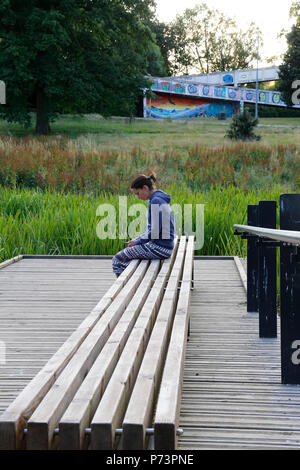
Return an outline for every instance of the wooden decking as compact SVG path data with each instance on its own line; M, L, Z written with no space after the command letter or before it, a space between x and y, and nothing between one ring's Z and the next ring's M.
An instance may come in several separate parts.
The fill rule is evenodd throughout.
M190 339L187 346L180 421L180 426L184 432L179 439L179 449L300 449L300 387L280 385L280 340L263 340L258 337L258 315L247 314L245 290L234 259L195 259L195 289L192 294ZM7 407L95 306L114 280L110 259L59 259L27 258L0 270L0 341L6 345L6 364L0 364L0 413Z
M56 258L52 259L42 258L25 258L0 270L0 339L6 346L6 365L0 365L0 413L5 409L59 348L89 313L112 284L115 278L112 272L110 259Z
M258 333L258 314L247 314L245 290L240 279L234 260L220 260L195 260L195 290L192 295L191 308L191 336L187 346L181 413L181 426L184 432L179 441L179 449L300 449L300 387L281 385L279 327L277 339L260 339Z

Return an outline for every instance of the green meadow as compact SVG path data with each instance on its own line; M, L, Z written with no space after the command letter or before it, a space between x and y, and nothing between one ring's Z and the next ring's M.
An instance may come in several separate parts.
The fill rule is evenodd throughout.
M100 195L88 194L60 193L55 191L18 188L14 189L2 188L0 195L0 261L8 259L19 254L84 255L114 254L125 246L120 239L99 239L97 233L97 228L100 221L105 219L97 215L97 209L102 204L111 204L115 209L117 226L116 234L118 234L119 208L119 195L110 193L104 193ZM188 191L184 185L180 187L174 187L166 188L172 196L172 204L180 205L184 214L184 204L191 204L195 208L197 204L204 204L204 247L195 254L208 255L234 255L242 257L246 257L246 244L238 237L234 236L233 224L237 223L242 224L246 223L247 205L257 203L261 200L278 200L282 191L279 186L270 190L252 191L247 192L231 186L226 188L217 187L206 191ZM131 206L141 202L132 195L128 195L128 211ZM193 212L193 229L196 233L197 223ZM183 227L177 227L177 232L185 232ZM127 218L129 224L133 220L134 216Z
M49 137L34 137L32 128L24 129L20 126L0 121L0 262L20 254L68 254L77 255L114 254L125 246L118 238L119 196L128 196L128 206L142 202L129 193L131 178L138 172L149 172L154 169L158 176L158 186L171 194L173 204L179 204L183 209L185 204L204 204L204 246L195 254L208 255L227 255L246 256L246 243L234 234L233 224L246 224L247 205L270 199L278 201L283 192L300 191L300 118L262 118L257 132L263 137L259 143L235 143L223 138L230 121L220 122L215 119L195 120L177 122L134 119L133 123L126 119L117 118L105 120L98 116L61 117L53 126ZM116 238L99 239L97 228L101 218L96 212L99 205L109 203L115 208L116 220ZM198 222L193 212L193 226L195 230ZM185 229L177 226L179 232Z
M77 116L61 116L58 120L51 124L52 134L58 136L62 136L73 139L90 140L97 145L109 150L131 150L134 146L142 149L156 151L164 151L170 148L184 151L192 145L208 145L213 147L224 144L224 135L232 120L220 121L214 118L177 120L135 119L131 122L128 118L116 118L104 119L97 115ZM261 135L264 144L300 144L300 118L259 118L259 125L257 133ZM0 136L14 136L21 137L34 135L34 126L24 129L22 125L9 123L0 120Z

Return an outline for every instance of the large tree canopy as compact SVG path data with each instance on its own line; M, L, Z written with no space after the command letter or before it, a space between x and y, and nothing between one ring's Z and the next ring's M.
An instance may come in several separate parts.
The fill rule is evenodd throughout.
M169 39L162 44L169 47L168 56L168 66L173 74L188 74L193 70L199 73L208 73L216 71L223 71L249 67L252 61L256 58L257 52L257 28L252 22L246 31L242 31L238 26L234 20L228 17L218 10L209 8L204 2L191 9L186 9L182 15L177 15L176 19L168 25L163 25L167 39ZM158 35L158 44L162 42ZM166 50L162 55L166 58Z
M140 89L146 85L145 76L150 61L159 63L160 59L153 35L147 25L153 14L155 4L153 0L0 0L0 79L6 81L7 97L7 105L0 107L1 116L8 120L26 123L30 123L30 109L36 108L36 132L41 133L49 132L51 119L60 111L80 112L85 111L102 113L103 115L133 112Z
M299 1L297 2L293 2L290 9L290 18L296 18L297 23L300 24L300 3Z
M290 17L294 17L296 21L291 30L287 35L288 48L286 54L284 55L283 62L279 68L279 79L280 77L278 88L282 93L283 99L289 107L297 103L292 100L296 93L298 99L299 92L295 90L295 82L300 81L300 2L293 2L290 12ZM299 88L299 84L296 82L297 88Z

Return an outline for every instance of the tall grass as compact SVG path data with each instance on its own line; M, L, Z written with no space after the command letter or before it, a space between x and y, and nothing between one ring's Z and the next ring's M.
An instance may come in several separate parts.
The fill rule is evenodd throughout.
M122 146L119 138L117 150L107 149L101 144L102 135L100 131L96 136L87 135L74 139L61 136L35 138L28 136L21 139L10 136L0 137L0 261L21 253L36 254L113 254L125 246L118 238L101 240L97 236L96 229L99 218L95 213L99 204L110 203L115 207L118 221L118 195L128 195L128 206L139 201L129 193L129 185L134 173L156 171L159 177L159 187L170 193L174 204L205 204L204 247L195 254L246 256L246 243L234 236L233 224L246 222L247 205L268 199L278 200L281 192L296 191L300 189L300 166L299 149L295 144L268 145L264 143L225 143L223 136L221 143L216 139L215 126L191 122L182 125L141 122L131 127L125 122L104 122L100 124L109 137L125 134L130 144ZM214 145L199 144L204 134L198 130L210 127ZM144 142L143 146L135 145L138 131ZM145 146L147 132L152 145ZM181 137L185 145L177 144ZM218 125L224 135L225 130ZM86 130L90 129L89 121Z
M96 228L100 219L96 214L98 204L109 203L115 207L118 223L119 211L119 193L83 194L65 193L48 190L0 187L0 261L10 258L19 254L81 255L114 254L125 246L118 238L101 240L97 237ZM204 247L195 254L208 255L234 255L242 257L246 257L246 243L234 235L233 225L246 223L247 205L257 203L261 200L274 200L279 201L279 197L283 190L278 186L268 190L252 191L245 192L240 188L232 186L211 188L205 191L191 191L184 185L172 185L165 189L171 194L171 204L193 204L205 204L204 219ZM140 201L128 193L128 207ZM197 220L193 220L194 228Z
M196 145L187 148L185 152L181 152L174 147L165 152L147 151L135 147L128 151L104 151L91 139L80 140L76 141L64 138L46 138L34 139L27 137L21 140L11 137L0 138L0 185L12 188L21 187L47 189L63 192L92 192L97 195L103 192L125 192L132 177L138 172L142 171L146 173L151 170L158 172L161 186L182 185L194 191L208 189L212 186L234 186L246 190L250 189L258 190L262 187L272 187L274 183L296 190L300 189L300 166L299 149L294 145L282 145L270 146L258 144L224 144L215 148Z

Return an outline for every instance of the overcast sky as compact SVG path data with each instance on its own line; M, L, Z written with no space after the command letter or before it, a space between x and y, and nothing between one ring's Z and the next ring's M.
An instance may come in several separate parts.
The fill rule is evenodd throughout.
M260 55L268 57L277 56L283 54L286 49L286 39L277 39L277 36L282 29L290 29L293 22L289 20L289 9L294 0L285 0L281 2L274 2L275 7L272 8L272 2L264 0L253 0L246 2L239 0L206 0L205 2L209 7L217 9L221 11L230 17L236 19L239 26L243 29L247 29L247 26L253 21L260 28L263 33L264 39L264 45ZM174 20L177 14L181 14L187 8L191 8L202 2L194 0L156 0L157 6L157 15L159 20L167 22ZM259 65L267 65L263 60Z

